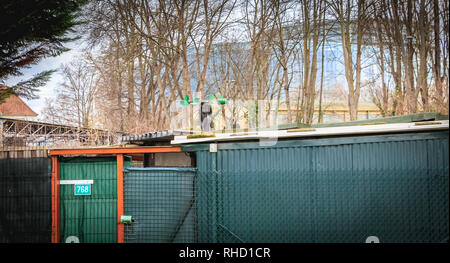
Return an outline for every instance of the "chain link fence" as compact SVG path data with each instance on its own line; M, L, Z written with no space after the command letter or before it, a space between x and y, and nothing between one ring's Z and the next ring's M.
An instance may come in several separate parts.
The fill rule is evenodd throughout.
M384 136L361 138L338 138L280 142L274 147L265 147L252 143L220 144L217 153L212 153L207 150L199 150L197 154L198 174L197 197L199 242L277 242L362 243L375 237L381 242L448 242L449 228L449 189L448 132L430 134Z
M131 215L133 219L133 223L125 226L125 242L132 243L138 243L142 242L149 243L153 242L162 243L180 243L198 242L196 225L197 227L196 194L196 170L193 168L127 168L124 174L124 207L126 215Z

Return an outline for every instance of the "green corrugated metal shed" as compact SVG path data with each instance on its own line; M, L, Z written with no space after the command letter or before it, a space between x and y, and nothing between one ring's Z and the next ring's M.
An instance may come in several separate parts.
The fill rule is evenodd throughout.
M91 187L91 196L74 196L74 184L60 184L60 206L61 212L60 223L60 241L65 242L68 237L75 236L81 243L117 243L117 181L116 157L70 157L62 158L60 164L60 180L93 180L94 182ZM124 163L125 167L130 167L131 163L131 158L126 158Z
M449 229L449 161L449 134L447 130L386 134L312 138L291 138L266 147L256 142L243 141L230 143L222 142L217 144L217 152L210 152L208 142L182 146L183 150L197 150L197 202L199 242L365 242L369 236L376 236L382 242L439 242L448 241Z

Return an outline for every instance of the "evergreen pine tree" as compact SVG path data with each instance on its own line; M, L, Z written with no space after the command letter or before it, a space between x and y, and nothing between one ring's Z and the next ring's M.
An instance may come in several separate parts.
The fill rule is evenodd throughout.
M0 6L0 86L4 86L7 79L11 77L15 77L23 75L22 70L30 67L39 63L42 59L53 56L57 56L68 50L63 44L77 39L78 37L70 35L75 33L74 26L83 23L80 19L80 9L88 0L2 0ZM29 79L14 84L9 88L0 89L0 103L12 93L30 99L38 98L35 92L47 82L54 70L50 70L41 72Z

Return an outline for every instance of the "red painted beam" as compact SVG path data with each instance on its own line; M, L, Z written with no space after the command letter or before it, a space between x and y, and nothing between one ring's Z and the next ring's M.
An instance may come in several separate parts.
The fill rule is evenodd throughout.
M118 233L118 243L124 243L124 225L120 222L121 217L124 213L124 177L123 173L124 163L124 159L123 154L117 154L117 211Z
M104 154L120 154L143 153L162 153L177 152L181 152L181 147L176 146L174 147L151 147L129 148L111 148L79 149L68 149L54 150L50 150L49 155L53 156L60 155L86 155L95 154L99 155Z
M59 243L60 229L60 196L59 173L59 164L57 156L52 156L52 175L51 179L52 193L52 228L51 243Z

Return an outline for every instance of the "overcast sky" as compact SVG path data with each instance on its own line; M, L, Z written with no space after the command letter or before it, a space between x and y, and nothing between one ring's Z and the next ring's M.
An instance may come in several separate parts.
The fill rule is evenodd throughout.
M49 97L53 98L57 95L55 93L55 89L62 81L62 77L59 71L60 66L64 63L68 63L76 57L81 53L81 48L83 40L81 38L80 40L64 45L72 50L64 53L57 57L53 57L42 60L39 64L33 66L29 69L23 70L24 75L18 77L12 78L6 81L6 85L13 85L21 80L25 80L30 78L34 75L45 70L49 70L54 69L59 70L52 74L51 78L44 87L40 88L40 92L37 93L40 98L32 100L23 99L32 109L34 111L41 117L41 111L44 106L45 98Z

